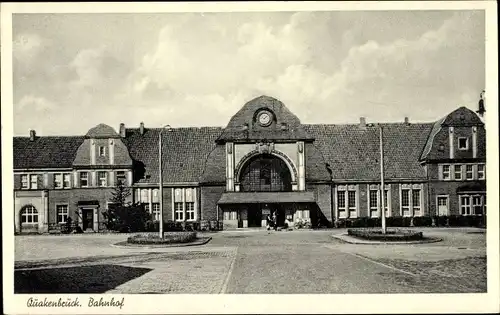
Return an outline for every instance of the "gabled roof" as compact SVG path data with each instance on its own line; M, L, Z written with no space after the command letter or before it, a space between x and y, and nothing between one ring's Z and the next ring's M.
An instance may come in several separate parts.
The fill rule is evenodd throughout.
M483 125L483 123L476 113L466 107L461 107L445 116L442 125L445 126L472 126Z
M71 168L73 160L80 145L81 145L85 137L79 136L66 136L62 137L54 136L50 136L46 137L36 137L32 142L29 137L13 137L13 144L14 169L20 169L53 168Z
M376 181L380 179L380 169L379 130L378 126L369 126L363 128L357 125L303 125L307 132L314 135L316 139L314 143L321 151L332 172L333 181L357 181ZM383 130L385 174L385 179L407 179L412 180L425 179L425 173L419 162L419 158L433 124L423 123L414 124L395 123L391 124L382 124Z
M120 138L120 136L116 133L114 129L108 125L104 124L99 124L88 131L85 137L88 138Z
M421 160L438 159L444 155L448 156L449 152L438 152L439 143L447 143L448 139L447 137L448 131L446 130L442 132L443 128L450 127L460 127L483 126L484 124L475 112L465 107L461 107L445 116L434 124L421 155L419 158ZM445 150L450 150L446 146ZM477 142L482 145L481 141Z
M226 141L237 141L260 140L264 139L269 140L310 140L314 138L305 132L298 118L280 101L274 98L267 96L260 96L246 103L231 119L217 141L222 143ZM271 126L262 128L255 124L255 114L264 109L273 112L275 121ZM282 128L283 125L287 128Z
M206 158L216 145L215 141L223 129L216 127L204 127L198 128L194 127L192 128L174 128L169 130L165 129L162 134L162 157L163 183L188 183L198 182L204 166ZM134 167L142 173L139 177L138 183L158 183L159 174L158 153L159 155L158 144L160 128L148 129L144 129L144 134L140 135L140 131L137 127L136 129L127 129L126 137L124 141L135 164Z

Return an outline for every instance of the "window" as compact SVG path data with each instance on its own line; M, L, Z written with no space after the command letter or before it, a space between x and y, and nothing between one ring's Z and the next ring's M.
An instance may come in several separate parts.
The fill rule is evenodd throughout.
M60 223L67 223L69 215L68 205L58 205L56 206L57 218L57 222Z
M389 194L389 190L384 190L384 203L385 213L385 217L388 217L390 214L389 207L389 203L390 199L388 198Z
M357 213L356 198L356 191L348 191L348 200L349 216L352 217L356 217Z
M143 206L145 211L149 213L151 213L151 211L149 203L144 203L142 204Z
M103 146L99 146L99 156L103 157L106 156L106 148Z
M29 189L28 175L21 175L21 188L24 189Z
M71 186L71 181L70 183L71 178L71 174L69 173L64 173L63 176L63 188L70 188Z
M195 220L195 211L194 202L186 202L186 220L190 221Z
M224 211L223 218L225 220L237 220L237 212L235 211Z
M33 206L29 205L27 206L25 206L21 211L21 223L38 223L38 213L36 209Z
M153 220L158 221L160 220L160 207L159 203L153 203L152 206L153 207L152 216Z
M468 180L472 180L473 178L473 165L468 164L467 166L466 164L466 179Z
M122 182L124 185L126 182L126 175L125 171L117 171L116 175L117 183Z
M460 150L467 150L468 148L468 138L463 137L459 137L461 138L458 138L458 146Z
M378 217L378 190L370 190L369 195L370 214L371 217Z
M31 184L30 188L33 189L37 189L38 187L38 175L30 175L30 186Z
M443 165L442 168L442 176L443 180L449 180L450 178L450 165Z
M291 174L287 165L283 160L274 156L263 154L264 155L259 155L251 159L242 170L240 178L240 188L242 192L253 191L291 191L292 187Z
M463 195L459 197L460 199L460 211L461 215L470 215L471 213L471 209L470 196L468 195Z
M462 180L462 165L454 165L454 179L457 180Z
M106 187L107 185L107 172L101 171L100 171L96 174L98 174L98 183L99 187Z
M54 186L56 189L69 188L70 188L70 182L71 174L69 173L57 173L55 174L54 175Z
M337 206L339 213L339 217L341 217L345 218L346 216L346 191L337 191Z
M472 206L473 214L476 215L482 215L483 213L482 200L482 196L478 195L472 197Z
M62 179L63 175L61 174L54 174L54 187L57 188L63 188L63 181Z
M413 215L416 216L420 216L421 214L421 191L417 189L413 189L411 193L412 193L412 199Z
M477 169L478 175L478 179L480 180L484 180L485 178L485 165L483 164L478 164Z
M410 216L410 190L408 189L402 189L401 192L401 203L403 214L403 216Z
M178 221L184 221L184 214L183 203L181 202L176 202L174 203L175 215L175 220Z
M88 177L88 172L81 172L79 173L80 175L80 187L87 187L89 186Z

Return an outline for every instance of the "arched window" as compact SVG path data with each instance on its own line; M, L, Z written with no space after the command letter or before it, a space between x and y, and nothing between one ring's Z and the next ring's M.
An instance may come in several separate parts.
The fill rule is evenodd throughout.
M277 157L267 154L259 155L251 159L244 167L241 173L240 184L240 190L244 192L247 191L290 191L292 190L290 170L283 160Z
M31 205L26 205L21 211L21 223L38 223L38 212L35 208L35 207Z

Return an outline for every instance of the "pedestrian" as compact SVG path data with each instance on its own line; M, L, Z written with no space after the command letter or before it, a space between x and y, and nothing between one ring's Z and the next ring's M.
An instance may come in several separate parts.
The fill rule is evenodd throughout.
M275 211L273 214L272 221L273 219L273 223L274 229L276 232L277 228L277 216Z
M271 217L269 213L266 218L266 227L268 231L270 230L271 226Z

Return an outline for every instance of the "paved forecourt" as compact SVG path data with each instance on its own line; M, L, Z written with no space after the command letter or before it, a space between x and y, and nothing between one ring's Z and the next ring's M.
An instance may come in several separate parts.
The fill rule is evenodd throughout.
M424 233L444 239L437 243L409 245L365 245L347 244L333 238L331 234L343 234L346 230L294 231L268 232L264 230L211 233L212 239L206 246L154 249L117 248L111 245L125 239L125 235L17 236L15 240L16 280L16 292L48 292L173 293L377 293L486 292L485 232L477 229L451 229L424 229ZM80 281L78 287L62 279L82 278L89 273L86 268L90 268L98 274L100 270L105 276L102 280L97 276L87 281ZM67 273L68 277L62 277L60 273ZM40 285L33 285L35 278Z

